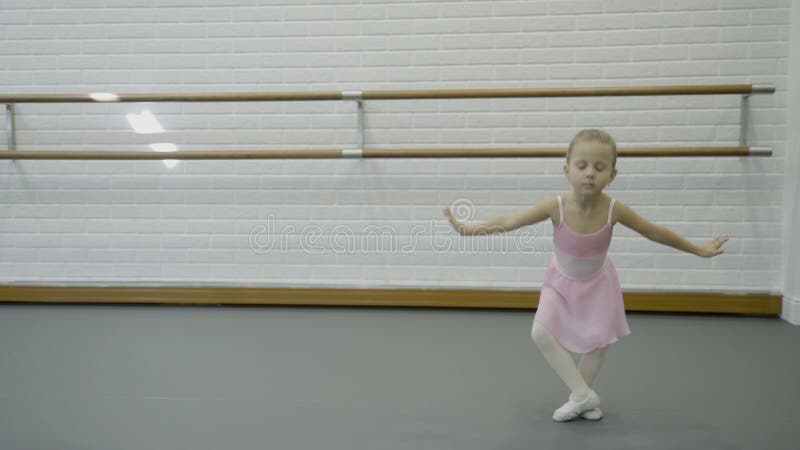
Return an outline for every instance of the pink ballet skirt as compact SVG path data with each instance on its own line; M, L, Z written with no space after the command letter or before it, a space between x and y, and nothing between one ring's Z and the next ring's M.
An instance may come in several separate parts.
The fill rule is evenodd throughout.
M554 257L548 266L541 289L539 303L534 320L549 331L562 346L573 353L588 353L618 341L620 337L631 334L626 318L621 286L614 266L607 255L611 240L613 227L611 220L614 203L613 197L610 204L607 224L599 231L589 234L576 233L565 224L561 196L558 196L560 223L554 230Z

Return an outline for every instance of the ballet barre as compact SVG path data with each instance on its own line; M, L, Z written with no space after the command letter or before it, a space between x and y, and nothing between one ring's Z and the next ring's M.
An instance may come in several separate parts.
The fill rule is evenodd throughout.
M562 88L514 89L453 89L431 90L392 90L358 91L236 93L179 93L161 94L141 93L121 94L103 93L81 94L24 94L0 95L0 103L46 103L105 102L230 102L253 101L322 101L354 99L356 97L366 100L429 99L504 98L571 97L630 96L701 95L714 95L774 93L775 89L772 85L736 84L732 85L678 86L628 87Z
M453 158L528 157L565 157L567 149L540 149L532 148L487 149L386 149L342 150L259 150L231 151L189 151L167 152L125 151L44 151L0 152L0 159L61 160L200 160L225 159L330 159L353 158L359 159L378 158ZM758 147L684 147L618 148L618 156L623 157L665 157L690 156L771 156L771 149Z
M444 148L422 149L364 149L364 117L363 102L367 100L414 100L437 99L594 97L611 96L728 95L741 95L739 146L649 147L619 148L619 157L719 156L769 156L773 153L769 147L748 147L747 142L749 96L753 94L770 94L775 92L775 86L763 84L734 84L726 85L567 88L402 90L295 92L237 93L182 93L154 94L150 93L30 94L0 95L0 103L6 103L7 152L0 152L0 159L102 160L248 159L421 158L563 157L567 149L540 148ZM71 151L16 150L15 105L22 103L103 103L126 102L235 102L258 101L343 101L357 102L357 149L277 150L148 152L144 151Z

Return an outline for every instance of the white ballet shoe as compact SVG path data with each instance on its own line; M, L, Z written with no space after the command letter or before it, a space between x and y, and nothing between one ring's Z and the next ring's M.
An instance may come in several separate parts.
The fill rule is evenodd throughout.
M599 407L600 403L599 396L592 390L590 390L589 395L584 399L580 401L575 401L572 395L570 395L569 401L556 410L552 418L556 421L563 422L573 420L584 413Z
M601 409L599 408L595 408L593 409L585 412L581 414L581 417L588 420L593 420L593 421L602 419L603 418L603 414Z

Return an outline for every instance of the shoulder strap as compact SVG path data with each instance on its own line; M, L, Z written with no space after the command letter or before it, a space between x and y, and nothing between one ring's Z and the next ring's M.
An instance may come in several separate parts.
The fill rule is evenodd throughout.
M608 223L611 223L612 216L614 204L615 204L615 199L613 198L612 197L609 209L608 218Z
M564 219L562 203L562 199L560 195L558 196L559 216L559 225L563 224L564 223Z

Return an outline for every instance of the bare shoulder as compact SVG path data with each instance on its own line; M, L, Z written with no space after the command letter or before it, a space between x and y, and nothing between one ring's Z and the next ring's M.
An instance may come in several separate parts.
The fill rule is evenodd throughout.
M558 225L559 217L559 203L558 196L553 196L542 200L542 204L546 205L552 225L555 227ZM565 195L561 195L562 201L563 201Z
M621 223L625 224L626 219L630 218L631 214L633 210L630 206L623 202L618 199L614 198L614 205L612 213L612 224Z
M540 202L546 209L548 213L551 220L558 219L558 196L546 198Z
M616 200L612 219L621 223L627 227L652 240L656 236L657 236L660 229L658 225L651 222L641 216L628 205L623 202Z
M613 201L614 202L613 207L611 221L612 226L617 223L622 221L621 217L625 214L623 210L630 210L630 207L623 202L616 198L611 198L609 195L609 207L611 207L610 203Z

